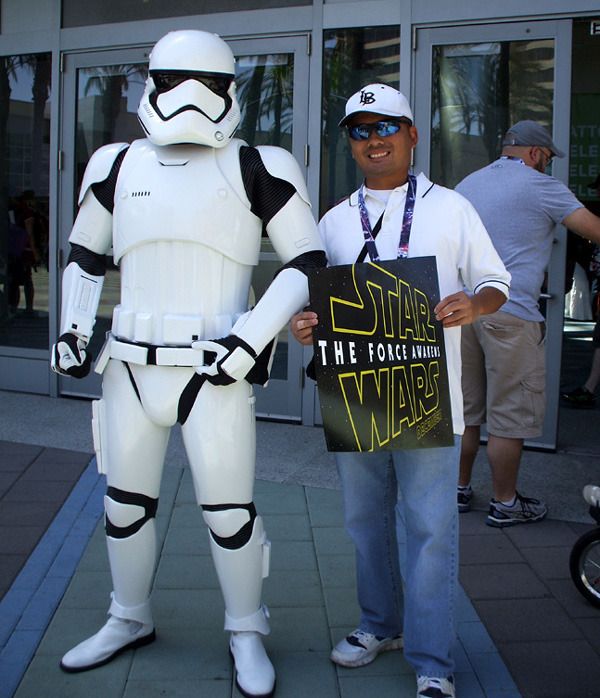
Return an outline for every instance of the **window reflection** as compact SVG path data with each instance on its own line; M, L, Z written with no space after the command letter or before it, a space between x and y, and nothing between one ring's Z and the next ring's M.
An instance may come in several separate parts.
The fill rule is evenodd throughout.
M284 54L254 55L236 57L236 78L237 94L241 109L241 118L240 125L235 135L253 146L266 144L280 146L292 152L293 96L293 73L294 67L293 54Z
M78 70L77 90L76 149L74 218L76 211L76 201L85 169L92 154L103 145L118 142L131 142L144 136L137 117L137 109L144 90L147 73L147 64L143 63L128 64L82 68ZM120 289L120 279L118 270L110 256L107 260L107 270L90 347L93 356L97 357L107 332L111 327L113 307L119 303Z
M95 150L104 145L116 142L130 142L144 136L137 118L137 109L144 90L147 73L147 64L128 64L124 65L102 66L79 69L78 74L77 97L76 167L77 191L89 159Z
M343 196L356 189L360 181L360 176L352 159L346 136L338 127L338 122L343 117L346 100L362 86L371 82L383 82L397 87L399 83L399 61L400 47L399 26L389 27L368 27L324 31L322 118L322 133L320 210L321 214Z
M466 175L495 159L500 153L502 136L512 123L525 119L534 119L552 131L552 116L554 69L554 41L550 39L531 41L493 42L436 46L433 51L431 139L431 179L452 188Z
M293 87L294 53L282 53L276 54L236 56L236 77L237 95L241 110L241 121L235 136L245 141L251 146L262 145L273 145L282 147L292 153L293 117ZM270 241L263 230L263 237L261 245L261 261L253 272L250 304L253 305L263 294L281 265ZM271 379L286 380L288 372L288 330L285 326L280 333L271 372Z
M49 53L0 57L0 345L44 349L48 349L48 220L51 60Z

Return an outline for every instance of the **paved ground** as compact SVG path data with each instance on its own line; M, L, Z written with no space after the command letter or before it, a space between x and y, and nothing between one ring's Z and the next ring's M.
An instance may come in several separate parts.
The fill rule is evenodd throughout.
M90 460L90 453L2 441L0 446L0 552L2 563L0 570L0 598L6 594L17 575L48 528Z
M159 639L151 646L119 658L109 666L81 675L65 675L56 666L63 652L103 624L110 584L100 520L104 484L92 463L88 402L0 392L0 549L2 593L0 606L0 691L2 698L44 696L235 696L222 622L222 604L208 554L206 533L194 501L179 432L174 432L169 449L158 518L162 546L153 595ZM549 499L552 519L536 525L498 531L483 525L489 486L483 453L476 481L478 510L461 516L461 577L457 685L459 698L512 696L569 698L600 695L600 612L581 599L568 576L568 556L575 539L591 526L580 494L582 485L598 479L598 436L584 440L589 430L556 454L527 452L523 467L524 490ZM278 672L278 698L313 695L322 698L414 695L414 677L400 653L391 653L360 670L338 670L327 660L331 644L354 625L356 617L352 549L342 528L337 476L319 429L259 421L256 500L274 547L271 574L265 585L265 600L271 609L273 631L267 642ZM580 425L582 419L571 413L564 418Z

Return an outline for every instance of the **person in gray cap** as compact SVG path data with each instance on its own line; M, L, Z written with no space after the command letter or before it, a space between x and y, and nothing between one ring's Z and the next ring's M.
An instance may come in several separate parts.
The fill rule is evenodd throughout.
M501 310L462 329L463 385L466 430L463 437L457 497L459 511L469 511L473 492L470 484L473 465L479 447L481 426L486 422L488 431L487 454L491 469L493 493L486 522L489 526L501 527L540 521L547 515L545 502L518 493L517 484L523 441L542 434L545 406L545 325L538 301L551 253L555 226L561 223L577 234L595 242L600 242L600 219L585 208L562 182L545 172L554 157L564 157L564 153L555 145L549 132L539 123L527 119L514 124L505 134L501 158L469 175L457 185L456 190L468 199L478 212L499 254L512 276L510 298Z
M537 122L530 120L524 120L518 122L508 130L503 140L504 154L506 150L515 146L521 148L530 149L533 145L538 151L533 157L539 164L534 166L539 172L545 172L546 167L545 160L549 157L557 157L562 158L566 154L555 146L547 129ZM550 156L543 151L550 151ZM526 151L521 151L522 155Z
M441 301L435 308L436 317L443 323L455 439L452 446L369 452L335 452L342 488L345 524L356 550L356 574L360 617L358 627L334 646L330 660L343 667L359 667L370 663L382 652L403 648L405 660L416 670L418 698L451 698L455 697L453 648L455 640L454 613L458 558L458 515L455 498L461 435L463 431L460 344L461 326L482 314L495 311L506 299L510 279L474 208L460 195L410 171L413 150L419 138L406 96L391 86L378 83L365 86L349 98L340 125L346 129L353 158L364 176L364 185L322 216L319 229L330 266L407 257L436 256ZM312 330L319 320L314 312L307 311L292 317L291 330L302 344L312 344ZM398 551L397 526L405 533L407 546ZM464 287L477 291L466 295Z

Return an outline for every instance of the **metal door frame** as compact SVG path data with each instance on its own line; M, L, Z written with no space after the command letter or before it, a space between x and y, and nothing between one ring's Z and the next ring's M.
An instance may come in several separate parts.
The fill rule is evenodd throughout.
M431 140L430 126L431 114L432 48L438 45L478 43L504 41L534 40L548 38L554 39L554 77L553 138L558 144L562 144L567 154L565 158L554 160L552 174L568 186L569 159L568 146L570 139L571 67L572 24L570 19L551 21L525 21L505 23L418 29L415 59L413 63L412 99L420 140L415 152L415 168L427 173L429 169ZM548 271L546 361L546 412L542 435L537 439L527 440L526 446L546 450L555 450L557 441L564 304L564 268L566 252L566 231L563 226L556 226L553 250Z

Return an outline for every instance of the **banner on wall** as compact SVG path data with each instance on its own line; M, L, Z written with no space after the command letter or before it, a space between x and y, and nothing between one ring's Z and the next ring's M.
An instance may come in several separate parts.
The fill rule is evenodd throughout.
M318 314L319 322L313 333L315 369L326 441L329 451L370 451L447 446L454 444L443 329L432 310L439 301L439 289L435 256L331 267L315 270L309 277L311 308Z
M575 195L581 200L598 200L596 190L588 187L600 174L600 124L597 116L600 112L600 94L595 93L591 94L572 94L569 185Z

